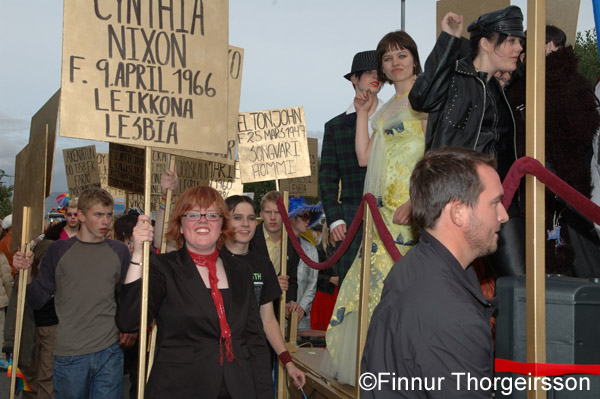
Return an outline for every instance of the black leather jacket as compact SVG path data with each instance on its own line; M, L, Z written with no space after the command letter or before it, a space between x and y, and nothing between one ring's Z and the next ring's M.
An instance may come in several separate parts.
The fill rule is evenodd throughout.
M516 158L515 135L515 125L512 111L501 87L496 79L491 79L487 84L493 98L498 99L494 109L494 118L498 121L499 127L496 133L481 130L486 108L486 86L487 75L476 71L469 56L468 41L457 38L449 34L442 32L426 62L424 73L418 77L409 95L410 104L414 110L429 113L426 137L426 149L448 146L455 146L471 148L480 152L498 154L498 150L508 156L500 157L499 162L509 166ZM507 137L498 137L498 132Z

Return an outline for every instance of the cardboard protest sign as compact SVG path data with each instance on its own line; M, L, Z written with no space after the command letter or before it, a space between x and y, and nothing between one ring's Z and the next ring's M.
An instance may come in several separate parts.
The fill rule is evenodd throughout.
M297 196L318 197L318 139L314 138L308 138L309 157L311 174L309 176L290 179L285 179L280 181L280 185L279 187L280 191L288 191L290 195Z
M125 198L126 192L122 190L109 186L108 182L109 158L109 153L97 153L98 169L99 171L101 187L107 191L115 198Z
M94 145L87 146L68 149L63 149L63 154L69 194L71 198L76 198L86 189L92 187L101 187L97 161L96 149Z
M161 195L151 195L151 207L149 213L145 208L145 198L143 194L128 194L126 198L126 206L129 208L138 208L144 211L144 213L149 215L152 212L156 212L159 210Z
M219 191L224 198L231 195L242 194L243 190L243 186L240 179L239 163L237 162L233 165L228 165L220 163L194 159L181 157L176 157L176 166L179 182L178 187L174 194L179 195L187 189L193 187L200 185L207 185L212 187Z
M550 25L554 25L564 31L567 37L567 45L573 45L575 42L580 4L580 0L572 0L568 1L560 0L547 0L546 9L546 23Z
M48 141L46 175L46 191L45 196L48 197L50 195L53 166L57 124L60 94L60 88L38 111L32 118L31 123L30 137L29 141L30 143L39 139L37 135L45 131L47 125L48 137Z
M140 147L126 146L114 143L110 143L109 148L107 173L108 173L107 183L111 190L116 190L121 193L120 197L126 197L130 201L134 201L138 204L134 206L142 209L144 209L144 186L145 149ZM152 151L151 175L151 211L158 210L161 193L160 182L160 177L162 173L168 166L168 160L169 154L159 151ZM135 205L128 205L131 207Z
M453 12L459 15L463 15L463 29L462 36L469 39L469 34L467 30L468 25L481 15L488 12L505 8L510 5L510 0L488 0L484 1L478 0L439 0L436 4L436 13L437 17L436 22L436 37L440 35L441 31L440 23L443 17L449 12Z
M161 197L162 193L160 185L160 178L163 171L168 168L169 158L169 154L162 152L152 150L151 183L151 194L153 197L156 196Z
M237 160L233 166L234 170L234 178L226 177L221 178L217 177L212 179L209 182L210 187L211 187L218 191L224 199L230 196L235 195L243 195L243 185L241 181L239 163ZM232 166L227 165L228 168Z
M128 146L115 143L109 143L109 158L108 181L108 185L124 191L128 193L135 193L144 194L145 166L145 149L143 148Z
M303 107L296 107L243 113L239 114L238 129L238 150L241 173L241 182L246 183L287 178L305 177L311 174L310 170L304 111Z
M238 132L237 126L241 93L241 89L243 65L244 49L237 47L229 46L228 55L229 66L228 83L228 121L227 125L228 135L228 141L236 141Z
M181 157L185 157L195 159L199 159L231 165L235 163L236 146L238 130L238 119L241 90L241 80L243 65L243 61L244 49L229 45L229 68L228 91L228 121L227 125L228 135L226 153L196 152L174 149L164 150L169 153Z
M183 157L195 159L199 159L231 165L233 165L235 161L236 148L236 144L237 138L234 140L228 140L226 153L197 152L173 149L161 149L161 150L178 157ZM236 127L237 130L237 124Z
M15 157L15 179L13 203L13 217L11 241L11 252L21 249L22 229L26 229L27 234L25 238L27 242L43 233L45 210L46 177L48 141L48 129L44 127L45 134L36 135L37 139L29 144ZM30 207L28 222L24 227L23 212L24 205Z
M65 0L64 4L60 128L61 136L148 146L225 153L227 142L227 121L228 39L228 2L217 0L183 0L171 2L97 0L93 1Z

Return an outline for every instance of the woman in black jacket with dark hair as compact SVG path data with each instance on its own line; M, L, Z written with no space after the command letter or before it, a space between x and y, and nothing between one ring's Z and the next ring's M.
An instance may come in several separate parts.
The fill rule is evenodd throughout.
M429 113L426 136L426 149L450 146L467 147L483 153L494 154L497 159L499 176L503 179L516 158L515 135L515 125L511 109L500 84L494 77L495 73L515 70L517 61L522 49L521 40L524 36L522 11L514 5L504 9L484 14L468 25L471 40L462 39L463 17L453 13L447 13L441 22L442 32L426 62L424 73L418 77L409 95L411 105L415 110ZM497 276L523 274L525 269L523 228L517 205L508 210L511 220L504 225L500 235L499 248L493 261Z

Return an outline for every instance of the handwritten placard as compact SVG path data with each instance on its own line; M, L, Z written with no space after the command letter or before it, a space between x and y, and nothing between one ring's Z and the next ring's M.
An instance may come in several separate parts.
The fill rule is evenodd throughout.
M151 214L144 209L145 205L144 196L143 194L128 194L126 198L126 206L129 208L138 208L144 211L144 214ZM156 195L152 194L151 197L151 207L150 212L157 212L159 209L161 195Z
M67 180L67 184L69 191L70 198L76 198L86 189L92 187L101 187L100 178L97 161L96 149L94 145L89 146L67 149L63 149L63 155Z
M36 135L47 129L48 133L48 142L46 175L46 197L50 195L54 157L59 104L60 94L60 88L38 111L32 118L31 123L30 137L29 141L30 143L39 139Z
M106 190L115 198L125 198L126 192L122 190L112 187L108 184L109 166L109 153L97 153L97 157L98 167L100 178L101 187Z
M310 175L309 155L307 142L304 110L302 106L296 107L244 113L239 114L238 127L238 147L242 182L246 183L278 179L302 177Z
M227 144L227 121L228 39L228 2L217 0L140 1L97 0L93 1L65 0L63 26L62 91L61 95L60 132L62 136L148 146L225 153Z
M218 191L224 199L232 195L243 195L243 185L241 181L239 163L237 160L233 166L234 170L234 178L216 177L210 180L209 183L210 187L211 187Z
M15 157L15 179L13 205L13 215L12 232L10 246L12 252L19 250L21 245L22 229L26 228L27 233L24 239L28 242L43 232L45 211L44 207L46 187L46 176L48 141L48 131L47 126L41 126L41 133L36 133L36 140L31 142ZM24 224L23 211L24 205L30 208L28 223Z
M115 143L109 143L109 150L108 185L117 188L129 193L136 193L143 194L144 190L145 174L145 149L143 148L128 146Z
M229 140L227 144L227 149L226 153L195 152L182 150L172 149L165 150L161 149L167 152L178 157L184 157L188 158L197 159L222 163L230 165L233 165L235 161L236 148L236 144L237 138L234 140ZM237 124L236 127L237 130Z
M290 179L285 179L280 181L280 191L289 191L289 195L299 196L318 197L318 139L314 138L308 138L309 157L311 174L309 176Z
M232 165L235 163L236 146L238 130L238 119L241 90L244 50L238 47L229 46L229 68L228 91L228 120L227 124L228 138L226 153L194 152L183 150L168 150L168 153L177 156L216 162Z
M243 194L243 185L240 179L240 171L238 161L233 165L229 165L220 163L181 157L176 158L176 167L179 183L176 193L178 195L190 187L194 187L200 185L208 185L216 189L225 198L231 195L239 194Z
M228 134L228 141L236 141L238 132L237 126L240 102L243 66L244 50L238 47L229 46L228 55L229 66L228 75L228 122L227 126Z

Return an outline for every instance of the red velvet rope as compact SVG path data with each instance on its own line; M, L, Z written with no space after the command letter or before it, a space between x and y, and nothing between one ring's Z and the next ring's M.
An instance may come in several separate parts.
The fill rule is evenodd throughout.
M348 247L355 236L362 221L365 201L366 201L372 213L374 223L381 239L389 254L395 262L401 258L401 254L395 245L394 240L386 226L378 209L375 197L372 194L368 193L364 195L358 210L352 222L350 227L347 231L346 236L342 243L331 257L324 262L319 263L311 260L302 249L298 238L294 235L287 211L280 196L277 202L277 206L289 237L294 248L304 262L310 267L317 270L327 269L337 263Z
M529 363L519 362L497 358L495 361L495 372L507 372L525 375L540 376L559 376L567 374L587 374L600 375L600 365L583 365L563 364Z
M564 181L549 171L538 161L530 157L522 157L512 165L503 183L505 194L503 200L503 205L508 208L523 176L527 174L533 175L549 189L568 203L579 212L597 224L600 224L600 207L570 186ZM319 270L327 269L337 263L340 258L349 246L355 236L362 221L365 200L369 206L372 213L373 219L381 240L394 262L398 261L402 256L394 243L394 240L386 226L378 209L375 197L368 193L363 196L362 201L343 242L329 259L320 263L312 261L303 251L298 240L294 235L288 215L281 198L277 202L278 209L282 217L284 225L291 239L291 243L301 258L309 267Z
M503 183L505 194L503 201L505 208L510 204L523 176L527 173L533 175L549 189L568 203L579 212L597 224L600 224L600 207L582 194L570 186L564 181L549 171L537 160L530 157L522 157L515 162L511 167Z

